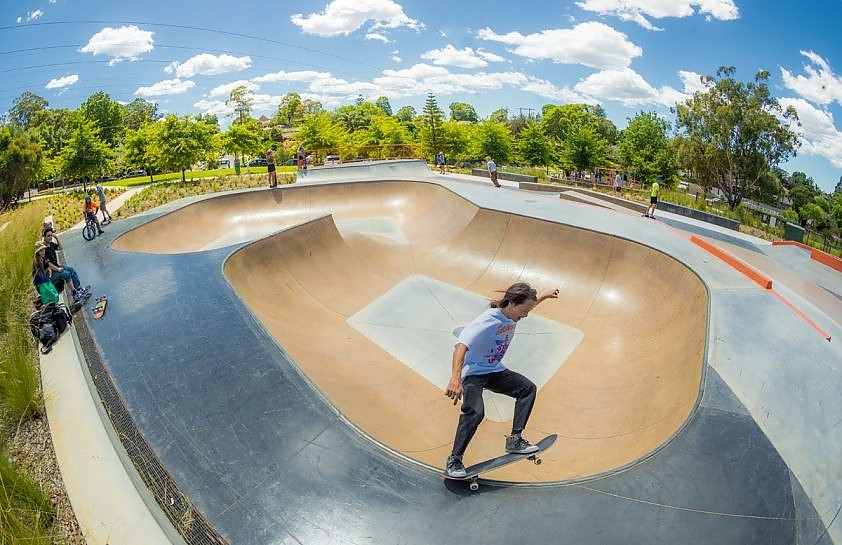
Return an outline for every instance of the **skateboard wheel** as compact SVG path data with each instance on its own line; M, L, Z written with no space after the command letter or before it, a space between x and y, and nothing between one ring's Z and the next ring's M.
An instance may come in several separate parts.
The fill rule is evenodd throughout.
M534 464L536 465L540 465L542 463L542 459L541 458L537 458L534 460Z
M479 483L475 482L470 482L469 485L469 489L472 491L477 491L479 488Z

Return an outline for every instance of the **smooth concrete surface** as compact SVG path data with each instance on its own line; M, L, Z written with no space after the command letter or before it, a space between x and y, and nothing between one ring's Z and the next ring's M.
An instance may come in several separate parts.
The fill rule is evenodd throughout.
M58 341L50 353L40 357L40 369L47 416L52 439L63 481L74 512L86 541L90 545L168 545L182 542L171 528L167 534L151 513L148 504L140 497L148 493L139 491L123 464L125 457L119 442L115 444L107 431L111 423L101 421L99 401L86 378L75 329L71 328Z
M414 164L402 174L399 162L389 162L381 173L377 165L319 173L324 182L187 200L115 224L93 243L63 238L70 263L109 297L109 312L102 321L88 321L94 342L125 404L154 454L197 509L227 543L479 543L516 541L603 543L834 543L842 538L836 515L841 504L839 422L842 354L836 341L828 343L782 301L688 241L691 233L747 249L760 248L751 238L663 213L657 222L611 209L561 201L557 195L498 189L466 177L433 175ZM440 477L441 458L425 464L423 452L407 455L358 422L359 405L372 405L372 425L387 430L396 413L375 408L427 396L423 378L410 390L390 378L405 376L406 364L384 365L390 354L362 362L356 375L342 366L364 339L346 320L415 274L488 298L513 276L541 284L562 280L562 291L577 293L591 305L573 299L540 305L542 317L583 330L584 338L553 376L572 372L571 360L594 361L580 354L589 340L604 352L604 363L554 386L582 399L601 395L603 375L621 372L637 338L641 351L668 353L691 336L677 318L658 326L659 315L685 317L686 289L665 291L646 306L631 298L624 320L602 330L587 324L587 314L616 283L624 296L660 289L688 270L705 288L707 313L702 323L703 355L694 405L673 434L613 472L559 481L552 461L525 469L533 486L486 482L477 494ZM191 208L217 210L216 219L226 221L221 204L244 200L239 219L253 213L259 199L275 205L270 214L296 219L255 241L246 232L229 246L213 246L226 232L196 233L198 246L182 246L189 229L172 219ZM772 274L781 296L840 339L840 324ZM440 391L421 410L454 427L457 413ZM466 230L499 242L496 257L455 243ZM386 199L354 200L350 184L361 188L401 186ZM536 410L562 413L567 400L543 387ZM574 267L604 258L603 284L588 298L596 269ZM627 334L624 348L611 355L609 343L594 343L594 336ZM654 397L651 404L629 408L629 419L646 419L661 406ZM433 204L422 212L403 205L420 195ZM328 206L324 184L346 197ZM639 382L651 391L660 376L642 374ZM575 415L550 424L577 426ZM368 180L403 181L398 184L355 183ZM331 358L319 370L316 353ZM622 283L611 275L627 266ZM640 246L647 258L626 249ZM211 227L213 214L198 224ZM607 250L588 252L599 243ZM636 267L619 259L627 254Z

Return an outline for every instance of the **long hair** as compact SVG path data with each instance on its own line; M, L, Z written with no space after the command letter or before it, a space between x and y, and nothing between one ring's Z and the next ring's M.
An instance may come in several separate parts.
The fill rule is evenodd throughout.
M512 285L505 291L503 296L501 299L491 302L490 307L493 308L506 308L509 304L518 305L529 299L537 301L537 291L528 284L520 282Z

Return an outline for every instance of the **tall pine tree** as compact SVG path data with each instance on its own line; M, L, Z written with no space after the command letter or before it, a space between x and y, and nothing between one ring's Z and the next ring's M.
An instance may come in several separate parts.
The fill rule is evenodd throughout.
M432 159L439 150L443 140L442 130L444 114L438 104L434 94L429 93L426 100L422 116L421 136L422 150L424 156Z

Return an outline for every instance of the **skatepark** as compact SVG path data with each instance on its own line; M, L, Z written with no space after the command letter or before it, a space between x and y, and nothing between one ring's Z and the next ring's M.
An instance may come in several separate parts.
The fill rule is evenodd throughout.
M664 212L654 222L624 208L559 199L559 193L523 191L510 184L498 190L479 177L433 174L422 161L388 161L313 168L294 185L185 199L110 225L105 235L90 243L69 234L63 237L67 260L110 300L104 320L75 320L89 385L99 396L133 482L173 543L506 543L521 539L549 543L841 543L842 525L836 518L842 505L842 399L842 273L811 260L801 248L782 246ZM485 476L480 492L440 477L459 412L444 395L456 334L502 290L519 280L541 289L560 288L560 299L543 303L519 327L505 362L538 384L538 401L524 436L533 441L556 432L559 441L542 455L543 464L515 463ZM488 396L486 419L466 453L466 465L501 454L512 414L508 399ZM691 239L695 236L773 281L770 290Z

